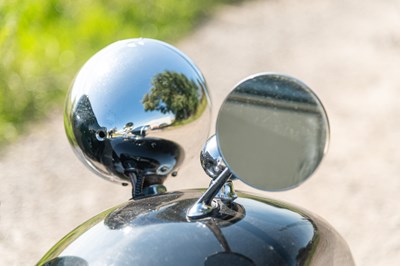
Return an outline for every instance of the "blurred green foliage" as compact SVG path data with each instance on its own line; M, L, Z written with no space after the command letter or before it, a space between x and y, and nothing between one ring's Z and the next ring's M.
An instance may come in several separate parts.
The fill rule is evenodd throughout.
M226 0L204 0L200 1L186 0L83 0L79 1L67 0L42 0L38 1L24 0L0 0L0 146L15 139L26 128L26 124L41 117L55 105L62 105L65 93L71 81L81 65L94 53L108 44L120 39L139 37L148 37L173 42L189 31L208 15L214 8L222 3L239 2Z

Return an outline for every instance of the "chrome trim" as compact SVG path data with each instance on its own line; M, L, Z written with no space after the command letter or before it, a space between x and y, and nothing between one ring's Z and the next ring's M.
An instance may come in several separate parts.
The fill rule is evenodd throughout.
M212 211L218 208L218 204L214 200L215 197L230 177L231 173L228 168L225 168L218 177L211 181L210 185L204 193L193 205L187 212L187 217L193 219L199 219L211 214Z

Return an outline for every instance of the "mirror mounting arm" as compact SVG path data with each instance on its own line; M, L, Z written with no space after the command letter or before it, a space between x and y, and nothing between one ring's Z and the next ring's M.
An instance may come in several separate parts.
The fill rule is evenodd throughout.
M221 172L221 173L218 177L213 180L212 181L209 187L205 192L195 203L187 212L187 217L191 219L200 219L208 216L211 212L217 208L217 204L213 200L218 193L224 185L229 179L233 175L227 167Z
M130 179L132 187L132 199L134 199L143 196L143 190L144 178L142 175L132 172L128 172L128 175Z
M137 168L134 162L132 161L127 161L123 164L125 164L125 174L129 179L131 183L132 187L132 199L134 199L143 196L144 176Z

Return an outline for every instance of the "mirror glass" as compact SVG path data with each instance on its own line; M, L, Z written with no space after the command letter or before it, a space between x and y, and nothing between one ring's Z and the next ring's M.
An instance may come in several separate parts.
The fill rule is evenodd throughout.
M286 190L297 186L303 182L315 171L327 149L329 134L329 124L324 108L315 94L304 84L300 81L291 77L278 74L264 73L250 77L239 83L227 97L222 105L217 118L216 132L219 149L226 164L235 176L239 177L244 182L256 188L268 191L275 191Z

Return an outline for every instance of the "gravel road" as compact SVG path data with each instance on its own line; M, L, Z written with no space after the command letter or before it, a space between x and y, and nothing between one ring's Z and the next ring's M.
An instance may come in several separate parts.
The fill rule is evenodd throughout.
M319 95L327 110L331 125L331 143L328 155L313 177L300 187L291 191L278 193L256 193L293 203L320 215L331 223L348 242L358 265L400 265L400 141L400 1L390 0L381 1L341 0L322 1L318 0L271 0L267 1L247 1L241 5L224 7L177 46L192 58L203 71L209 85L215 112L232 86L250 74L269 71L285 73L301 79ZM64 136L61 106L43 122L37 125L18 142L1 153L0 162L0 265L32 265L59 239L80 223L101 211L129 199L129 189L111 184L95 176L84 167L73 154ZM193 187L206 187L209 181L195 161L167 184L169 190ZM252 190L237 181L237 186L243 190Z

